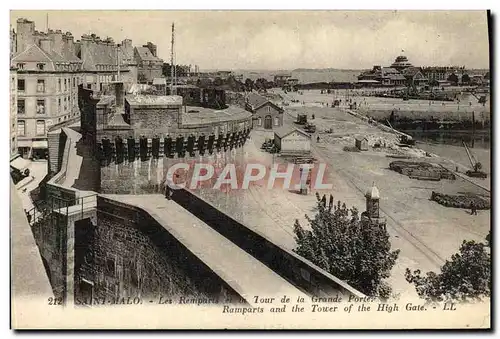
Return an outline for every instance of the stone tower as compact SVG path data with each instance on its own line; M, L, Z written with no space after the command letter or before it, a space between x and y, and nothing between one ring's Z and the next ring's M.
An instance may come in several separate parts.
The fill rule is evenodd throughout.
M386 229L386 219L380 216L380 206L379 208L380 194L378 188L373 184L371 188L367 190L365 195L366 201L366 211L362 213L361 218L362 216L362 222L374 224Z

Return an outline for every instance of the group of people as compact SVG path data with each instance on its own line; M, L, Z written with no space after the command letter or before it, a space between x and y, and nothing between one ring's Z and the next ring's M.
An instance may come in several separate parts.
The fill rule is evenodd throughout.
M330 194L329 197L328 208L331 209L333 207L334 199L332 194ZM326 209L326 205L327 201L326 195L322 195L324 196L321 199L321 203Z

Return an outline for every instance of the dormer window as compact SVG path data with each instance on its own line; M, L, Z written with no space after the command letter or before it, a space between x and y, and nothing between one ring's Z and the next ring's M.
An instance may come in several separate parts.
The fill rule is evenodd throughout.
M44 71L45 64L43 63L38 63L37 65L37 69L42 71L43 69Z
M17 63L17 65L16 65L19 70L23 70L25 65L24 63Z

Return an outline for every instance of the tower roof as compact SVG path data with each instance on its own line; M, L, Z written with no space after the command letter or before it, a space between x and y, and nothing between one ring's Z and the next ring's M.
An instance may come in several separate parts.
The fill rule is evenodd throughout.
M378 188L377 188L374 183L371 188L368 189L365 195L367 197L373 199L380 199L380 196Z

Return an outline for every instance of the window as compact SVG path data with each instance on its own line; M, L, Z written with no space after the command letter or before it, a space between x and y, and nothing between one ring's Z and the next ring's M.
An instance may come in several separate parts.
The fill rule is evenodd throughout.
M24 69L24 65L26 64L22 63L17 63L17 67L19 70L23 70Z
M64 101L64 111L68 110L67 109L67 99L65 96Z
M74 77L73 80L73 87L76 87L76 82Z
M43 79L39 79L38 81L37 79L37 92L45 92L45 81Z
M258 126L262 126L262 120L259 116L258 121L258 123L257 121Z
M275 117L274 120L274 124L275 126L279 126L279 118Z
M25 121L23 120L18 120L18 124L17 133L18 136L24 136L25 134Z
M18 86L18 91L25 91L25 80L23 79L18 79L17 88Z
M91 84L87 84L87 89L92 89Z
M60 93L61 89L61 79L58 79L58 90Z
M59 97L58 102L58 112L62 111L61 110L61 100Z
M18 114L25 114L25 100L23 99L18 99L17 102L17 108Z
M267 106L267 112L271 112L271 107L269 106Z
M40 136L45 135L45 121L43 120L37 120L36 125L36 135Z
M37 100L37 104L36 109L37 114L45 114L45 100L41 99L43 100Z
M64 79L64 90L67 91L67 79Z
M44 68L45 64L41 63L38 63L37 65L37 69L40 70L44 70Z

